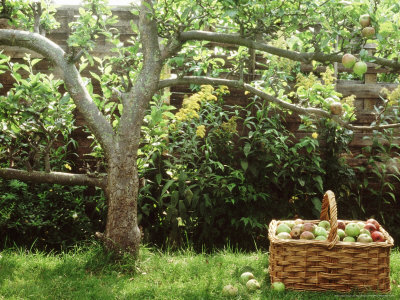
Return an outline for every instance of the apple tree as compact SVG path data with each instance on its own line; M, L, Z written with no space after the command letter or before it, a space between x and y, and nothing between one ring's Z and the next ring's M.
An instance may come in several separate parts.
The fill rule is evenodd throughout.
M98 186L104 190L108 200L108 211L105 233L97 234L108 248L138 254L141 234L138 227L137 204L139 185L137 162L142 122L150 101L164 93L166 87L177 85L222 85L245 92L310 119L327 118L348 129L378 130L399 127L397 109L386 109L380 111L378 120L370 126L355 126L352 103L341 103L341 98L336 94L332 104L332 97L318 96L310 98L307 90L295 92L288 84L299 72L299 63L330 66L341 62L345 53L353 54L360 60L378 65L396 72L400 70L399 54L400 50L400 5L389 0L373 1L364 0L348 1L297 0L279 1L249 0L145 0L134 2L132 8L132 39L121 42L119 32L112 26L117 22L105 0L83 1L79 17L70 25L67 50L46 38L46 33L57 25L52 7L45 1L2 1L0 13L2 18L7 18L13 29L0 29L0 45L22 47L38 53L54 65L67 92L64 96L56 94L61 103L69 96L101 148L106 164L106 174L75 174L53 171L49 165L44 170L7 168L0 169L0 177L27 181ZM100 36L104 37L110 46L110 55L102 58L92 57L91 52ZM374 27L375 34L362 35L361 15L368 15L368 27ZM385 101L394 108L400 104L399 91L394 90ZM379 45L377 51L373 56L363 50L363 44L372 40ZM98 68L99 72L90 72L90 79L81 74L89 64ZM169 78L161 75L164 67L170 69L174 75ZM23 96L28 102L41 101L26 92ZM3 56L1 70L6 70L9 60ZM93 83L101 87L100 95L93 92ZM27 81L21 81L27 90L35 87ZM37 80L43 84L50 79L38 76ZM8 96L10 101L19 101L19 97ZM392 122L382 115L390 113Z

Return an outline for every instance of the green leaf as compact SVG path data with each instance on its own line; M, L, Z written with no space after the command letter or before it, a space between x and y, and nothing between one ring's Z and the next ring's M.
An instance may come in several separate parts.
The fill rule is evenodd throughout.
M244 171L246 171L248 167L248 161L244 160L241 160L241 166Z
M245 157L247 157L249 154L251 150L251 145L250 143L246 143L243 150L244 152Z
M311 200L314 206L314 207L317 211L321 211L322 204L320 199L316 197L313 197L315 198L311 198L313 199Z

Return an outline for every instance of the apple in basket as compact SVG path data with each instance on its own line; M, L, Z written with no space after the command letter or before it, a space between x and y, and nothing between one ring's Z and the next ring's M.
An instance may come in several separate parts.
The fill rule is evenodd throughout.
M340 229L345 230L345 226L346 226L344 222L342 221L337 221L337 225L338 229Z
M348 225L347 223L345 230L345 234L348 236L355 237L359 235L360 234L360 230L359 226L355 223L349 223Z
M318 237L318 236L322 236L327 237L328 235L327 231L324 229L326 228L320 227L319 226L315 228L314 235Z
M380 226L380 225L376 220L371 218L372 219L368 219L366 222L367 224L370 223L374 224L376 228L376 230L379 230Z
M377 230L376 226L372 223L367 223L366 225L365 223L364 229L367 229L372 235L372 231L373 232Z
M318 227L322 227L323 228L327 231L331 228L329 221L325 220L323 220L319 222Z
M338 235L340 240L343 240L344 239L346 235L344 230L342 229L337 229L337 235Z
M383 234L379 231L375 231L371 233L371 237L374 242L384 242L386 240Z
M314 233L316 226L312 223L304 223L303 228L302 226L302 230L303 232L308 231L312 233Z
M357 239L357 242L365 243L369 243L373 241L372 237L367 234L360 234Z
M355 242L355 238L351 236L346 236L345 238L344 236L343 242Z
M367 235L371 236L371 232L367 229L364 228L360 230L360 234L369 234Z
M305 231L300 235L300 239L312 240L316 238L315 237L313 233L309 231Z
M290 234L286 232L283 232L279 233L276 237L279 239L290 239L292 238Z
M291 231L290 227L286 224L283 223L279 224L276 230L276 234L278 234L284 232L290 233Z
M291 237L294 239L299 239L302 232L302 225L295 225L292 229L290 233Z

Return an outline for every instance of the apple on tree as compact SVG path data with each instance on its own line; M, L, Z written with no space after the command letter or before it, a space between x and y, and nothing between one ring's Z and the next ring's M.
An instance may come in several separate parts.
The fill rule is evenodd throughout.
M367 64L364 62L360 61L356 63L355 64L353 68L353 72L358 75L361 76L366 73L367 69Z
M370 20L370 16L367 14L365 14L360 16L359 21L360 24L363 28L369 26L371 24Z
M375 31L374 27L366 27L362 29L362 33L361 31L363 37L367 38L371 38L375 35Z
M356 62L356 57L351 54L347 53L342 56L342 63L344 67L348 68L352 68Z

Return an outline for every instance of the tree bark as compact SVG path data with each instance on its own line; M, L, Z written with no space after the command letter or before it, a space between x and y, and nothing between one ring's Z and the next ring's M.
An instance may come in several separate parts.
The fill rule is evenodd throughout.
M103 236L103 240L108 249L118 252L128 252L137 255L139 250L141 235L138 225L137 212L137 202L139 186L138 171L136 161L136 149L129 150L123 147L120 147L108 161L108 172L106 192L108 200L108 209L106 226L106 230Z
M44 183L66 185L96 186L102 188L106 187L105 180L100 178L91 177L87 175L83 174L75 174L59 172L51 172L29 171L20 170L9 168L0 168L0 178L9 179L17 179L22 181L26 181L36 183Z

